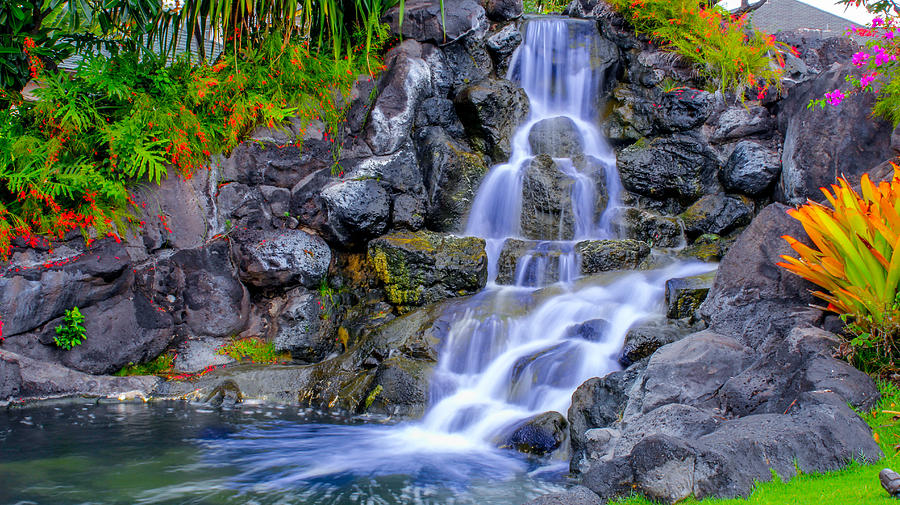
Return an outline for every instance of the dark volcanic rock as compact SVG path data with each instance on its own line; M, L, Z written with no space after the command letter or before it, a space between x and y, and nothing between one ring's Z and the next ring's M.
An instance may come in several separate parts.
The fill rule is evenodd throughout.
M581 258L581 274L589 275L612 270L634 269L650 254L650 248L646 243L629 239L621 240L593 240L578 242L574 248Z
M583 486L575 486L563 492L552 493L538 497L526 503L526 505L603 505L603 501L594 493L589 489Z
M645 242L653 247L677 247L683 244L684 238L681 225L677 218L663 216L638 208L627 208L614 217L614 224L619 230L621 236Z
M342 244L355 244L371 237L379 235L387 230L389 222L391 198L381 182L373 179L343 181L328 187L322 193L322 197L328 210L328 224L333 234Z
M679 319L692 317L705 299L713 283L715 276L715 272L684 278L668 279L665 284L665 295L667 310L666 316L671 319Z
M572 188L575 182L573 178L561 171L551 157L545 154L534 158L526 169L522 181L521 231L524 237L535 240L557 240L574 238L575 218L572 211Z
M526 241L511 238L504 242L498 261L498 273L496 281L498 284L513 285L520 281L526 286L544 286L559 281L560 277L559 264L559 259L563 252L558 245L550 242Z
M239 233L237 241L241 280L257 288L276 287L281 288L299 285L310 287L317 287L326 274L331 260L331 250L321 238L300 230L281 230L263 233Z
M218 352L220 348L224 346L228 343L228 339L216 338L187 339L177 347L177 355L174 365L174 369L180 372L189 373L197 373L211 366L223 365L236 361L229 356Z
M508 160L511 150L510 140L515 129L525 118L529 111L529 104L525 91L506 79L487 79L464 88L455 99L458 114L471 138L472 145L479 151L491 157L494 162L500 162Z
M568 422L559 412L549 411L528 419L515 428L503 445L515 449L519 452L541 456L552 452L559 448L565 441L567 437Z
M573 158L584 151L584 140L574 121L567 117L561 116L542 120L534 124L529 133L528 138L533 154L537 155L545 154L555 158Z
M487 259L484 240L479 238L448 236L426 231L414 232L401 232L384 236L370 242L368 254L378 276L383 283L389 302L399 306L423 305L447 298L473 293L484 287L487 277Z
M486 41L486 46L493 57L499 75L505 75L508 68L510 58L514 52L519 46L523 39L522 33L517 28L514 22L505 26L496 33L488 37Z
M322 310L319 303L326 303L319 296L303 288L297 288L285 294L283 303L275 320L277 330L272 340L276 350L280 352L285 351L290 352L293 359L305 363L315 363L321 361L333 350L335 342L331 336L322 331Z
M600 342L605 341L611 328L611 324L606 319L592 319L579 324L573 325L567 328L564 335L565 338L574 338L586 340L592 342Z
M703 196L680 215L685 227L685 231L690 238L705 234L711 234L724 235L742 226L749 224L753 215L753 202L747 198L730 196L720 193Z
M403 18L401 27L399 6L388 9L383 18L391 27L392 33L423 42L429 42L440 44L456 40L468 35L475 37L483 36L488 26L485 10L477 0L460 0L452 2L443 2L443 11L444 24L442 24L441 2L434 0L409 0L404 4ZM508 10L503 4L514 4L515 2L497 1L492 13L499 14ZM521 9L521 1L518 8Z
M714 130L711 136L711 141L718 143L745 138L754 135L765 137L770 136L775 133L777 124L767 109L761 106L738 106L729 108L722 112L713 123Z
M506 21L521 16L523 12L523 4L522 0L484 0L484 6L488 17L494 21Z
M665 345L684 338L692 330L673 325L665 324L645 325L634 327L628 330L625 339L621 356L619 360L622 365L627 367L651 355L658 349Z
M777 178L781 171L781 162L777 152L751 141L741 141L737 145L720 173L720 179L725 190L740 192L752 196L757 196L767 191Z

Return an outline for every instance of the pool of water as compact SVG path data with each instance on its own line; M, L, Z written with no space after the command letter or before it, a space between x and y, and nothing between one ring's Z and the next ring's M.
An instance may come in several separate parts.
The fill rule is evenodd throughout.
M228 411L174 401L156 401L148 403L100 403L87 400L8 410L0 414L0 504L485 504L518 504L565 487L567 463L559 460L534 460L475 441L410 432L414 427L329 418L295 407L245 404Z

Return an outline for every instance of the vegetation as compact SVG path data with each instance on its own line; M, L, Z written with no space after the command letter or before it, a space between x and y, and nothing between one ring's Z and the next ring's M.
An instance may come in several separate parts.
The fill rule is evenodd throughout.
M65 350L70 350L76 346L80 345L86 337L86 328L83 326L84 318L77 306L65 311L62 324L55 328L56 336L53 340L57 346Z
M874 464L868 465L853 461L844 469L823 474L809 474L801 473L786 483L775 477L772 481L759 484L748 499L708 499L700 501L689 499L679 503L686 505L834 505L861 504L872 505L897 503L881 487L878 477L880 470L886 467L897 468L900 464L897 446L900 442L900 429L897 412L900 405L900 388L888 382L879 382L879 388L883 397L871 412L860 412L861 416L870 426L886 458ZM643 497L632 497L612 502L611 505L653 505Z
M831 207L813 202L787 212L802 223L814 246L810 247L789 236L784 237L800 258L783 255L779 265L824 289L813 294L828 303L826 309L840 314L851 323L848 327L851 337L846 351L858 367L868 372L881 372L895 369L895 363L900 354L900 300L898 286L900 279L900 170L896 170L892 181L874 184L865 173L861 180L861 195L842 177L830 190L822 189Z
M174 372L175 354L166 353L159 356L150 362L142 364L131 363L114 374L114 375L119 376L146 375L171 376Z
M288 358L276 352L272 343L259 338L248 338L244 339L236 339L216 351L221 355L226 355L238 361L246 360L255 363L264 363L273 364Z
M609 4L628 19L637 31L650 36L652 40L690 62L710 89L732 90L742 98L747 90L756 89L758 98L763 98L770 87L779 88L784 65L784 54L795 49L775 40L774 35L767 35L757 31L748 31L746 25L746 14L734 18L723 7L711 6L700 0L609 0Z
M523 5L525 14L556 14L561 13L568 6L569 2L568 0L524 0Z

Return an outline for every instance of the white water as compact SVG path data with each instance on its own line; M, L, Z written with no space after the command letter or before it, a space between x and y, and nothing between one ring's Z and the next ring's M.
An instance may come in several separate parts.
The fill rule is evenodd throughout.
M609 221L621 205L621 188L613 153L596 125L597 77L590 68L591 52L596 30L591 22L546 18L529 21L524 42L515 55L509 77L521 83L531 102L531 115L514 135L510 162L493 167L479 188L465 233L487 239L491 280L497 277L497 258L506 238L519 236L522 199L522 172L533 157L527 138L532 125L543 119L562 115L573 120L584 139L584 154L598 159L603 168L609 203L602 215L595 215L595 181L575 170L570 160L556 159L559 169L574 178L571 209L576 223L574 236L561 241L540 243L517 263L517 286L502 287L493 284L467 302L442 343L438 366L432 380L430 405L423 420L391 427L357 426L328 429L314 435L303 430L302 441L288 442L283 450L269 450L244 459L248 478L260 473L278 473L266 485L279 485L343 475L411 475L434 480L502 479L527 470L523 460L495 447L523 419L552 409L565 414L574 390L586 380L618 369L617 357L629 327L638 321L661 314L665 280L709 271L709 265L679 262L660 269L643 272L623 272L603 281L579 283L574 244L583 239L615 238ZM538 291L541 275L535 271L548 268L547 261L559 261L559 280L547 291ZM590 340L571 333L579 324L601 319L603 331ZM257 448L256 437L249 441L234 441L230 449L242 449L241 443ZM550 258L540 252L553 251L558 254Z

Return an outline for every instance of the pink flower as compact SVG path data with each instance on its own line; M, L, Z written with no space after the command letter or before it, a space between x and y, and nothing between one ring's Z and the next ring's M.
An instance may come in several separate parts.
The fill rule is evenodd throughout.
M863 76L860 80L860 87L864 89L874 80L878 73L874 71L870 73Z
M879 17L875 17L872 21L872 27L874 28L880 26L884 24L884 20L883 19Z
M839 105L846 96L845 94L838 89L837 89L832 92L825 94L826 102L830 104L835 106Z
M870 56L868 53L860 51L854 54L852 58L852 64L858 68L860 68L866 64Z
M888 40L892 40L894 37L895 36L894 31L887 31L883 36L884 39Z

